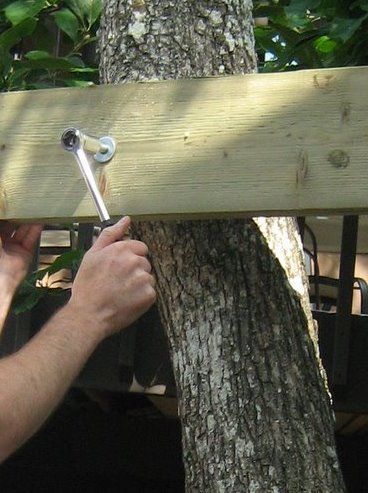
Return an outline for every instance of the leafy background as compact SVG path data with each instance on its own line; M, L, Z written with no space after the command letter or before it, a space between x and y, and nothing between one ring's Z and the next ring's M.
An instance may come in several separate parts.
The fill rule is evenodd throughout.
M255 31L261 70L269 72L313 68L320 68L362 65L366 65L368 61L368 0L299 0L281 1L255 1L254 17L268 17L268 26L256 26Z
M98 82L96 38L102 4L102 0L1 0L0 5L0 91L22 90L66 86L86 86ZM254 0L254 17L267 19L267 25L256 25L255 32L261 71L277 71L355 65L366 65L368 60L368 0Z
M96 51L96 38L102 6L102 0L0 0L0 91L28 90L55 87L82 87L98 83L98 55ZM268 0L254 0L255 34L260 70L269 72L316 68L358 65L366 65L368 61L368 0ZM65 268L76 268L82 252L74 251L63 255L47 269L31 275L20 288L15 305L16 312L22 312L34 306L49 289L34 285L44 276Z
M15 0L3 0L0 5L0 91L7 91L66 86L77 86L82 87L97 82L98 78L97 63L95 48L96 32L101 11L101 0Z

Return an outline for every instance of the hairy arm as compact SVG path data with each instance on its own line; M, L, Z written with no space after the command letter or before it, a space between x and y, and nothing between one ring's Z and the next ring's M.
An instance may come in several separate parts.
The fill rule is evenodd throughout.
M138 241L122 239L130 223L130 218L125 218L115 225L104 230L94 245L85 255L73 285L71 298L68 304L55 315L32 340L16 353L0 361L0 462L4 460L39 428L58 404L94 349L102 339L128 326L146 311L155 301L154 279L150 272L152 268L146 257L148 251L146 245Z
M0 360L0 463L37 431L63 397L68 388L76 377L84 364L101 339L95 325L95 321L84 318L82 312L68 305L57 313L31 341L15 354Z

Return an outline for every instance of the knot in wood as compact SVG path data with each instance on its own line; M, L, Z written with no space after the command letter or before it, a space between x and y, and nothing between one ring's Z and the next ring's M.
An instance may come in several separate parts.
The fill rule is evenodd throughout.
M349 165L350 161L350 157L349 156L346 152L342 150L337 149L332 151L331 151L328 156L328 161L336 168L345 168Z

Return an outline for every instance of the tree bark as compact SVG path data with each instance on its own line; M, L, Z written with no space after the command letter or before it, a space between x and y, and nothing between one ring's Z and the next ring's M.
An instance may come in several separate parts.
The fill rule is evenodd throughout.
M163 323L167 331L176 381L182 427L187 492L296 492L342 492L344 488L335 452L332 411L322 369L319 362L316 337L308 302L307 283L303 267L302 248L294 220L290 218L259 218L250 220L141 223L136 230L149 246L158 281L159 306ZM254 72L256 64L250 1L244 0L153 0L106 0L100 32L101 80L106 83Z

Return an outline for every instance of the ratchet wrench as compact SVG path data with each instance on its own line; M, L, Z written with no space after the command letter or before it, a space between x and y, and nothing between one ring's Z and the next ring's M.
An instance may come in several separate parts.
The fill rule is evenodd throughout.
M65 129L61 137L61 143L63 148L68 151L73 153L75 157L83 177L85 181L94 203L101 222L102 229L113 224L102 197L97 185L88 159L87 152L94 153L94 160L100 163L106 163L113 157L116 147L115 141L110 137L103 137L99 139L92 137L73 127Z
M70 127L65 130L61 137L61 144L64 149L74 154L83 177L93 200L101 222L102 229L114 224L113 220L111 219L95 180L90 164L87 153L93 153L94 160L100 163L107 163L113 156L116 149L115 141L110 137L103 137L99 139L88 135L76 128ZM120 335L120 345L118 355L118 361L120 380L125 382L130 386L133 380L134 370L134 356L136 341L136 333L137 327L134 325L124 330Z

